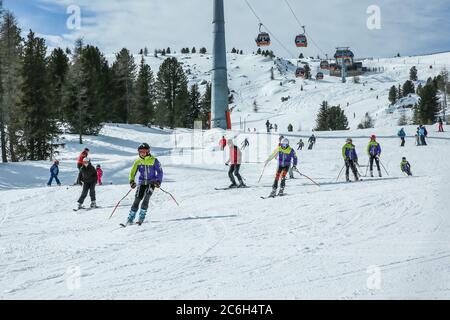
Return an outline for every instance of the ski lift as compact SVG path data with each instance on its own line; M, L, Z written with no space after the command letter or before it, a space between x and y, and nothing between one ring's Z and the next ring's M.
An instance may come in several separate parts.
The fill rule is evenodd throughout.
M306 35L305 26L303 26L303 33L296 36L295 41L296 46L299 47L307 47L308 45L308 43Z
M324 74L322 72L318 72L316 75L316 80L323 80L324 78Z
M329 68L329 62L326 60L322 60L324 61L321 61L320 65L320 69L324 70L328 70Z
M297 67L295 74L296 77L299 78L304 78L306 73L304 68L300 67Z
M258 47L265 46L269 46L271 45L271 41L270 36L267 32L263 32L262 33L261 28L263 25L261 22L259 25L259 33L256 39L255 40L256 42Z

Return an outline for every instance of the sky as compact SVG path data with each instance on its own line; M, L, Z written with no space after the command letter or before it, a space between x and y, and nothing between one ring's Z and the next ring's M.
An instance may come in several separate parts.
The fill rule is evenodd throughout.
M228 51L235 47L247 53L257 51L257 46L254 40L258 32L258 19L264 24L263 29L271 32L273 44L270 48L278 56L293 58L302 53L306 56L333 56L336 47L345 46L351 47L357 57L391 57L399 53L403 55L416 55L450 50L450 0L431 0L427 1L411 0L317 0L313 1L299 0L225 0L226 39ZM4 7L14 12L25 35L31 29L38 35L45 38L49 47L72 47L75 39L82 37L86 43L98 46L107 54L115 53L125 47L135 52L146 46L150 49L171 47L173 52L185 47L205 47L211 51L213 37L212 32L213 0L4 0ZM66 25L72 14L66 11L72 4L80 8L80 29L69 29ZM294 42L295 36L302 32L301 25L305 25L309 40L309 48L296 48ZM372 5L380 9L380 29L369 29L367 23L374 11L367 12ZM245 2L250 4L258 18L252 12ZM288 4L292 7L294 14L290 11Z

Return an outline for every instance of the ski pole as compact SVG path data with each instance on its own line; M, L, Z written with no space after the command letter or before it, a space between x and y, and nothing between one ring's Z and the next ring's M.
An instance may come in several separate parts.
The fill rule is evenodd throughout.
M385 167L381 161L380 159L380 163L383 168L388 176L389 176L389 174Z
M309 177L303 174L296 168L295 171L301 175L302 176L308 179L317 186L320 187L320 184L319 184Z
M178 206L180 206L178 202L176 200L174 196L169 192L164 190L165 189L159 188L162 192L168 194L177 205Z
M369 167L370 163L370 158L366 169L365 177L367 177Z
M117 209L122 201L130 194L133 189L130 189L126 195L118 202L111 214L109 218L110 219L111 219Z
M262 178L266 167L268 163L266 162L263 168L262 172L258 181L258 185L259 184Z
M343 170L344 170L345 166L345 164L340 171L338 176L336 180L337 183L341 175Z

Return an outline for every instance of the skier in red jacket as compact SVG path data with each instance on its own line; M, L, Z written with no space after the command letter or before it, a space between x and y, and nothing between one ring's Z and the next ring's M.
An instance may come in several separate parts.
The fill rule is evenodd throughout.
M239 188L246 187L241 176L239 172L242 161L242 153L240 149L236 146L234 144L232 140L230 139L227 143L229 147L230 151L230 157L226 164L230 166L230 168L228 174L230 179L232 183L229 187L230 188ZM234 177L235 175L239 181L239 185L238 186Z
M102 185L103 170L101 169L101 165L97 165L96 167L97 175L97 179L98 181L97 180L98 185Z
M219 145L222 151L223 150L224 150L227 144L227 140L226 140L225 136L223 136L219 143Z

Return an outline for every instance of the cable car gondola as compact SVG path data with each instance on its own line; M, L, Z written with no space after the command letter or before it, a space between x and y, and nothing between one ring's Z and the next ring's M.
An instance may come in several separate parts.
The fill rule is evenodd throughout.
M295 74L296 77L299 78L303 78L305 77L305 73L306 73L304 68L300 67L297 67Z
M305 34L306 34L305 28L303 25L303 34L301 34L297 35L295 39L295 43L297 47L307 47L308 45L308 43L307 38Z
M267 32L263 32L262 33L261 28L263 25L264 24L260 23L259 28L259 33L256 39L255 40L258 47L265 46L269 46L271 45L271 41L270 36Z
M321 61L320 65L320 69L324 70L328 70L329 68L329 62L326 60L322 60L324 61Z
M323 80L324 78L324 74L322 72L318 72L316 75L316 80Z

